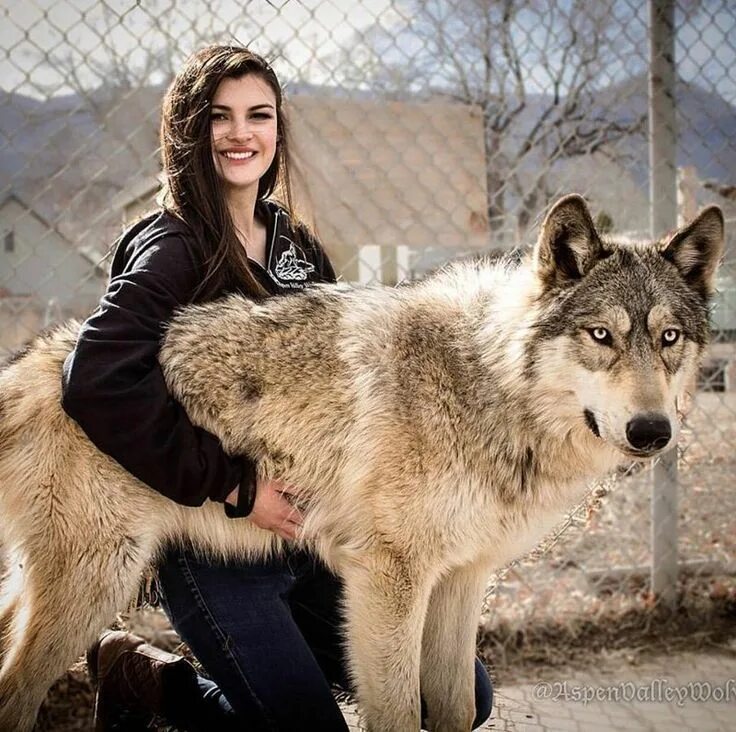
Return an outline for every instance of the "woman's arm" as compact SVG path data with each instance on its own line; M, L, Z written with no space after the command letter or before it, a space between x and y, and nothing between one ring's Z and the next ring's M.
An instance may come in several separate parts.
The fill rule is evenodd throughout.
M127 245L122 268L114 274L98 308L83 325L75 348L65 361L63 373L63 408L76 421L99 449L112 457L138 479L177 502L189 506L201 505L206 499L223 501L237 485L241 486L238 510L230 515L245 515L252 506L255 490L255 467L251 460L227 456L216 437L191 423L182 407L169 395L157 357L163 332L175 309L191 301L201 277L200 269L185 238L177 234L146 238L145 232Z

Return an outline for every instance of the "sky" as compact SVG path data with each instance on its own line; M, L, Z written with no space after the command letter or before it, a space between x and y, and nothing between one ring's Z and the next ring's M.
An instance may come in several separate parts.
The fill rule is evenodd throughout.
M68 93L68 69L72 67L86 87L98 86L103 80L90 69L86 60L100 61L110 57L109 47L133 70L140 68L148 50L171 46L175 68L206 36L248 43L257 51L275 59L274 65L282 81L300 77L316 84L330 84L341 52L356 43L356 36L377 22L389 31L405 22L398 0L383 0L125 0L0 0L0 88L39 98ZM705 80L732 104L736 103L736 15L731 0L698 3L699 10L678 23L677 61L681 76L690 81ZM629 2L642 9L642 22L646 21L646 6L633 0L619 0L622 8ZM460 9L466 0L454 0ZM640 47L639 52L645 57L647 50Z
M70 92L62 72L47 61L48 57L71 56L77 61L76 68L83 80L93 86L96 80L86 67L85 58L104 59L107 47L115 48L133 68L141 65L144 49L158 48L167 44L175 48L178 63L200 44L196 36L214 35L219 41L236 40L271 58L275 49L284 48L288 53L275 64L280 75L289 78L298 73L317 83L327 83L332 72L320 59L330 58L351 43L354 35L379 17L390 24L393 13L388 0L202 0L36 0L0 0L0 88L39 97Z

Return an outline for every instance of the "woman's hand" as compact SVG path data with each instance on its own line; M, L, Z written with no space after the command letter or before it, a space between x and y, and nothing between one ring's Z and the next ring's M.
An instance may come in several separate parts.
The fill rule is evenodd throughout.
M258 478L256 485L256 495L253 508L248 518L260 528L272 531L283 538L292 540L297 538L297 533L303 522L302 514L288 501L288 496L296 495L293 487L277 480ZM226 502L237 505L237 488L227 497Z

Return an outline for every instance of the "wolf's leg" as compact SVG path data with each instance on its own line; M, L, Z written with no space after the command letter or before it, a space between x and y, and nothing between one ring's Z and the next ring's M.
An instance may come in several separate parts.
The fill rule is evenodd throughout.
M420 729L419 666L423 619L431 589L430 579L393 553L383 552L366 558L361 564L341 568L345 582L347 633L350 668L356 688L359 706L368 732L409 732Z
M437 583L432 592L425 621L421 658L421 684L422 694L427 706L427 723L429 729L450 732L469 732L475 717L475 674L474 670L477 624L484 589L491 568L488 563L479 561L456 569Z
M20 604L10 623L5 654L0 671L0 732L29 732L33 727L38 709L51 685L79 656L133 594L141 571L149 555L134 538L125 537L112 546L108 543L59 546L57 535L46 537L44 549L25 547L23 566L24 585ZM89 539L94 542L98 537L90 531Z

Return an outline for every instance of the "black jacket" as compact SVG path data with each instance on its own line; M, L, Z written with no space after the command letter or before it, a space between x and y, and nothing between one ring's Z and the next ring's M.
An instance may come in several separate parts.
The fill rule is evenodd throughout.
M141 481L182 505L199 506L207 499L222 502L237 485L241 486L238 510L226 506L228 516L245 515L250 511L255 493L255 466L247 456L228 456L215 436L192 424L180 404L169 395L157 357L164 329L176 308L195 301L195 292L204 277L204 262L191 233L181 221L164 211L144 218L124 233L117 244L107 290L94 313L83 324L76 346L64 362L62 407L82 428L93 443ZM303 288L308 282L335 282L335 272L319 244L300 229L296 234L286 212L271 202L260 202L258 212L267 225L266 268L251 262L253 273L270 294L276 295ZM239 288L225 285L213 297Z

